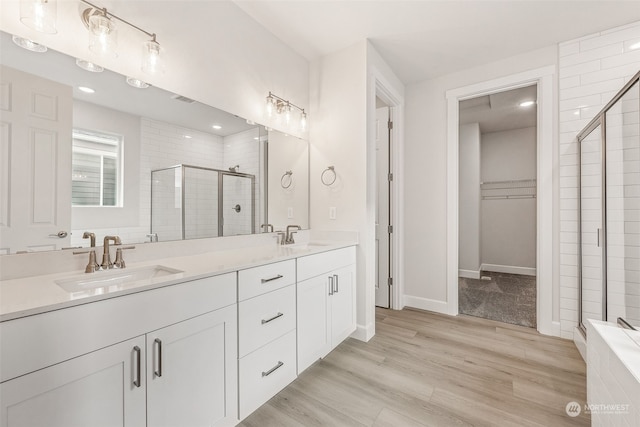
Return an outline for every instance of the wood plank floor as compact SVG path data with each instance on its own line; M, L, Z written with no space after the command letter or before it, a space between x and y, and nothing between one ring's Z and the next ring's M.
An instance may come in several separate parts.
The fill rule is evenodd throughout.
M588 426L591 418L583 413L574 419L566 415L565 406L572 400L584 405L586 398L586 366L572 342L558 338L542 336L532 329L462 315L453 317L411 309L399 311L376 309L376 335L367 343L348 338L325 358L312 365L292 383L241 423L242 427L293 426L373 426L377 427L452 426Z

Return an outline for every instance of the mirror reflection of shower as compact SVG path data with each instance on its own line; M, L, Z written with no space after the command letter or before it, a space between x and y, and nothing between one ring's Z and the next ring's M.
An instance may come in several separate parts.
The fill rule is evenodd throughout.
M240 166L238 165L233 166L228 168L230 172L232 172L237 173Z

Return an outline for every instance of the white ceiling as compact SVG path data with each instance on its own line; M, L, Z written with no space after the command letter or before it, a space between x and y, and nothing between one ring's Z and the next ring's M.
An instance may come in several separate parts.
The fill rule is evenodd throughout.
M521 108L520 103L527 101L537 101L536 85L505 91L461 101L459 105L459 124L479 123L481 134L537 126L537 113L536 104Z
M640 0L602 0L594 1L572 0L497 0L493 1L393 0L336 1L318 0L297 1L251 0L234 0L238 6L309 61L341 49L368 38L403 82L410 83L432 78L594 33L617 26L640 20Z

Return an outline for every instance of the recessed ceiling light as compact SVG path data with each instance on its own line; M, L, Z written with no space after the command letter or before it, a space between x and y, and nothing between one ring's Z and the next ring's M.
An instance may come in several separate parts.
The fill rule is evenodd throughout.
M95 90L91 88L83 86L79 86L78 89L83 92L86 93L90 94L95 93Z
M85 70L91 72L99 73L104 71L104 67L101 66L91 62L77 58L76 61L76 65Z
M222 126L218 125L212 125L212 128L218 130L222 129Z
M144 89L149 87L150 85L147 83L141 80L132 77L128 77L127 76L126 81L130 86L137 88Z
M259 137L255 137L252 139L256 140L259 140Z
M573 113L575 115L579 115L580 113L580 111L578 110Z
M186 139L190 139L193 137L189 135L184 135L184 138Z
M531 106L535 104L535 101L524 101L519 104L520 107L527 107Z
M13 35L12 39L15 44L27 50L35 52L42 53L47 51L47 47L38 43L32 41L28 39Z
M640 49L640 41L638 42L637 42L629 46L630 51L631 50Z

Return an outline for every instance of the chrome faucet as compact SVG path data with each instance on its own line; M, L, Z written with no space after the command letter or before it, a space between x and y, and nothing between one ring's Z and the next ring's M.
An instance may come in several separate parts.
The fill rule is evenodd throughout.
M110 269L114 268L114 264L111 262L109 241L114 241L114 245L120 245L122 240L117 236L105 236L104 241L103 253L103 257L101 267L103 269Z
M286 229L286 234L283 245L284 244L294 244L295 242L293 236L297 231L291 231L292 228L296 228L297 230L301 230L301 227L298 225L288 225Z

